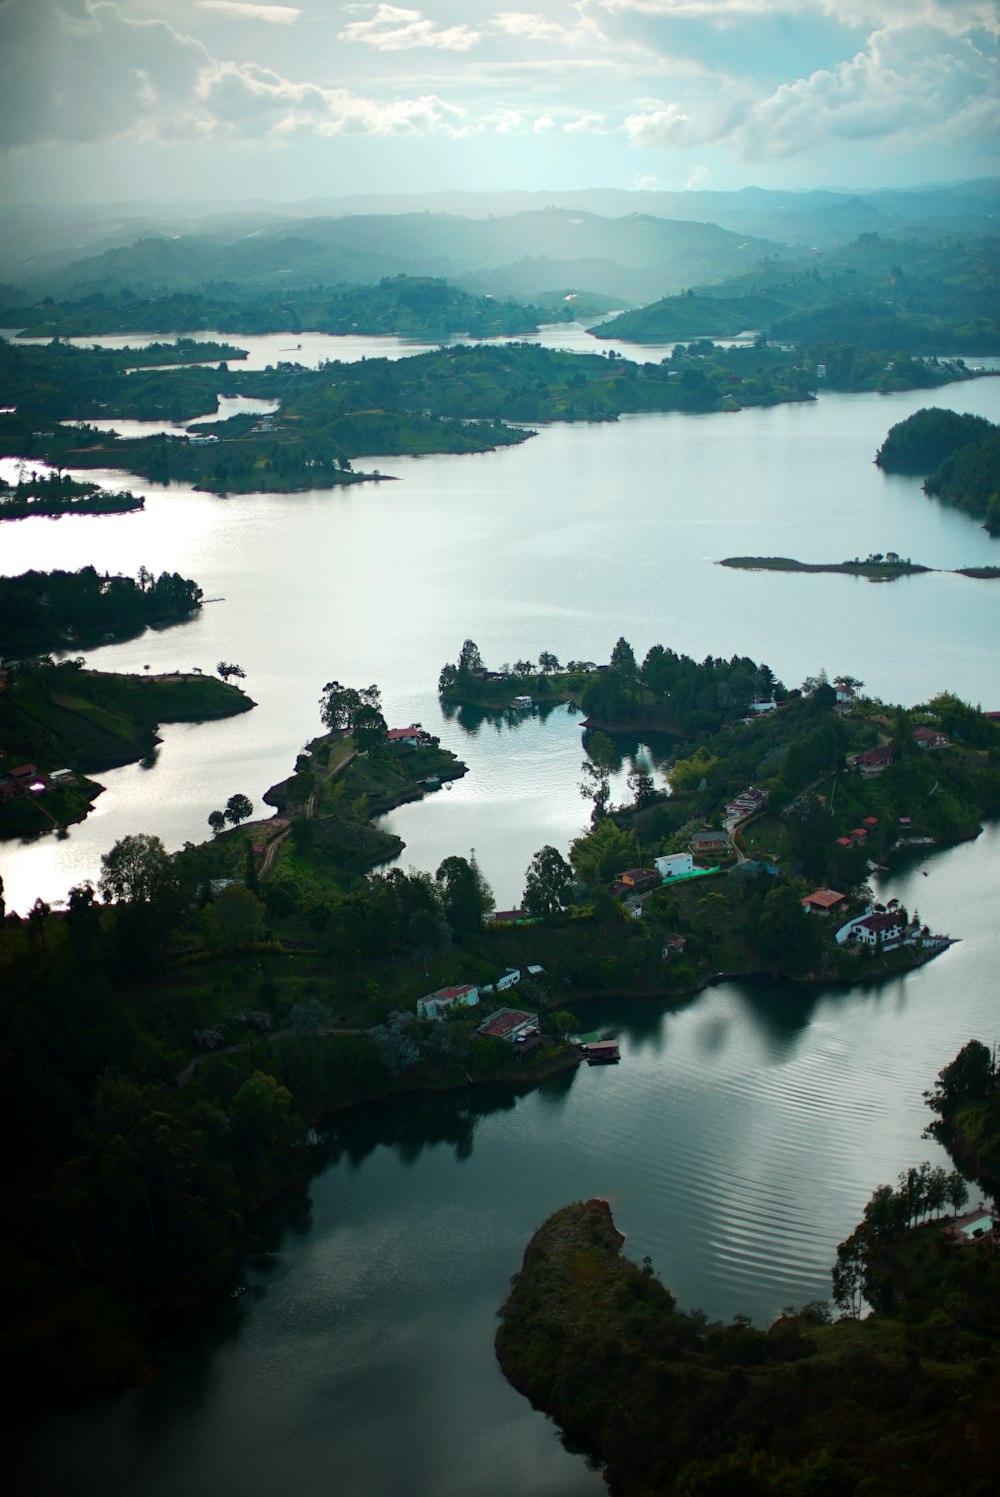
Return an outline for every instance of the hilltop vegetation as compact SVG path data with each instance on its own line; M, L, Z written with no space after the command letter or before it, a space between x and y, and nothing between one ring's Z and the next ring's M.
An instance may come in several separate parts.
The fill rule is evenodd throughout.
M849 343L870 353L907 349L910 354L987 354L1000 347L1000 329L995 312L1000 284L996 239L976 238L961 244L948 239L932 243L883 239L867 231L850 246L816 257L779 261L766 258L744 274L716 284L703 283L592 328L597 337L623 337L639 342L659 342L695 336L727 337L749 330L763 330L775 342L796 342L804 347Z
M891 428L875 459L876 463L887 471L926 474L925 491L954 504L983 521L990 535L1000 535L1000 428L982 417L934 409L923 409Z
M202 589L191 579L163 572L157 579L143 566L135 580L120 574L103 576L90 566L74 571L30 571L15 577L0 578L0 636L9 655L33 654L66 647L68 643L127 638L142 633L147 627L162 627L190 617L202 607Z
M537 331L541 310L507 298L471 295L439 278L399 274L369 285L336 290L316 287L285 294L263 294L255 286L231 287L227 296L217 284L210 290L179 291L142 298L94 292L82 298L55 303L50 298L30 306L6 308L0 315L3 326L21 326L23 337L73 336L149 332L187 332L203 329L250 334L311 331L333 334L392 335L417 339L440 339L456 334L479 338ZM202 351L199 344L185 340L185 346L199 358L229 357Z

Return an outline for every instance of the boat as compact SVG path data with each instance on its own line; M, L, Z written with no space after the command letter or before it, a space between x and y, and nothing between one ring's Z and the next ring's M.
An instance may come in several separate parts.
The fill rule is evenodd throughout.
M582 1049L589 1065L617 1063L620 1059L620 1050L618 1042L614 1040L599 1040L582 1045Z

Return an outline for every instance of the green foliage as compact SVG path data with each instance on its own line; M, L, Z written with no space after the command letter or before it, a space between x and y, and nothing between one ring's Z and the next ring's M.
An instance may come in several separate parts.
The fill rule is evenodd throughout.
M190 579L165 572L143 585L144 577L150 577L143 568L138 582L120 574L109 577L88 566L75 571L28 571L17 577L0 579L0 630L7 652L19 654L64 647L68 638L95 641L109 635L120 638L138 634L151 625L163 625L186 617L201 608L202 590Z
M571 868L554 847L547 845L536 852L526 872L524 893L522 903L526 915L536 918L542 918L560 913L568 907L572 901L573 877Z

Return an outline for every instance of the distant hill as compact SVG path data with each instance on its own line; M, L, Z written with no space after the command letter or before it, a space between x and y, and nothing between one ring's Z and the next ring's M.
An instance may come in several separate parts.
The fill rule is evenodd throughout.
M684 295L668 297L595 327L598 336L653 343L693 337L722 337L748 330L763 330L776 340L807 344L843 340L871 350L987 354L1000 347L1000 325L995 312L1000 303L1000 239L977 235L957 242L887 239L867 231L846 247L825 255L763 260L743 275L689 289Z
M366 284L400 273L454 279L473 275L480 293L531 296L569 284L629 303L661 295L698 281L732 275L751 267L762 255L780 253L779 245L738 235L712 224L670 220L638 214L616 219L559 209L546 209L495 219L476 219L440 214L362 215L269 223L247 233L231 228L211 234L149 237L65 264L11 276L23 301L30 302L49 296L59 300L101 292L112 296L126 289L139 297L199 288L234 293L240 286L256 293ZM598 284L590 285L585 277L592 267Z

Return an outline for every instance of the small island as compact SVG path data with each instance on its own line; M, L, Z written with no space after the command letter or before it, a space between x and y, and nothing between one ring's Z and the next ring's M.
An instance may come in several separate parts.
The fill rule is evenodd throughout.
M75 480L60 471L43 474L33 473L12 485L0 478L0 520L14 520L35 517L59 517L63 515L98 515L127 513L144 509L145 499L127 490L111 491L91 482Z
M892 551L885 553L872 553L864 560L858 558L837 563L807 563L791 558L776 556L745 556L725 558L716 564L726 567L749 571L793 572L804 573L835 573L866 578L875 582L894 581L901 577L950 570L931 567L916 563ZM980 566L953 569L953 574L979 579L992 579L1000 577L1000 567Z

